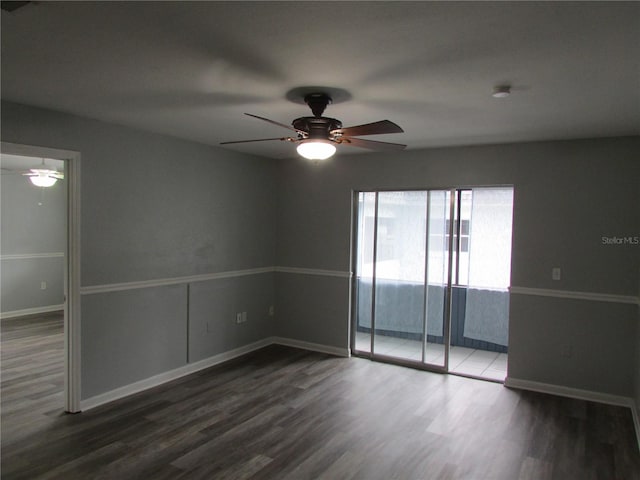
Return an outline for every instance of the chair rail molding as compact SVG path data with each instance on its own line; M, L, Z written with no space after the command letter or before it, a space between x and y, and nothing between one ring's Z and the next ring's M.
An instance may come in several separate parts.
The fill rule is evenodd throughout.
M568 299L584 300L604 302L632 304L640 305L640 297L636 296L599 293L548 289L515 286L511 286L509 290L511 294L526 295L549 297Z

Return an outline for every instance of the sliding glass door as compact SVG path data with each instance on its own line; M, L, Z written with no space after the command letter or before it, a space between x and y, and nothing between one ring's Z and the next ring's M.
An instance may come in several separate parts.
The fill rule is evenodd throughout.
M448 329L445 319L448 314L448 276L450 259L447 244L452 241L447 230L451 224L448 220L451 214L451 191L390 191L386 192L362 192L358 194L358 206L354 316L354 349L362 353L403 361L424 363L441 368L446 368L447 348L446 336Z
M352 346L354 353L395 362L422 365L431 369L479 376L481 360L499 360L506 370L506 343L508 324L508 292L510 265L511 225L513 188L482 188L441 190L357 192L357 220L354 246L355 261ZM467 371L457 370L468 356ZM500 372L493 372L493 379L499 379ZM497 354L505 354L504 362ZM482 370L489 372L488 365Z
M507 359L510 273L513 203L513 188L509 187L477 188L459 191L458 198L460 221L456 226L460 243L454 251L459 259L457 270L453 280L453 306L451 318L452 332L450 340L452 356L450 370L456 373L503 381L506 375Z
M381 192L377 194L378 199L377 222L375 241L376 247L374 289L372 314L374 319L373 353L402 359L417 360L422 359L423 329L423 308L425 265L425 248L426 192Z

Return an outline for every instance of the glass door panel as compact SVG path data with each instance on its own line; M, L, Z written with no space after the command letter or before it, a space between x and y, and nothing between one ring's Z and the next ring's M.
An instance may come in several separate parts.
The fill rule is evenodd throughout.
M414 361L422 361L424 337L425 260L427 209L427 191L401 191L399 192L379 192L378 196L375 258L374 299L374 333L373 350L374 354Z
M352 343L355 352L376 357L385 357L445 369L447 365L448 353L449 318L452 262L451 254L454 230L451 220L455 210L455 190L359 192L357 198L354 293L354 325Z
M467 191L468 198L462 219L469 222L469 242L465 245L461 244L458 250L461 260L460 275L454 287L454 305L451 321L452 328L451 343L452 360L450 370L456 373L503 381L506 375L508 340L509 297L513 203L513 187L493 187L489 188L477 188Z
M360 192L358 196L356 253L356 269L354 286L355 312L355 320L353 346L358 352L371 353L372 338L371 333L372 294L374 267L374 233L376 225L376 192Z

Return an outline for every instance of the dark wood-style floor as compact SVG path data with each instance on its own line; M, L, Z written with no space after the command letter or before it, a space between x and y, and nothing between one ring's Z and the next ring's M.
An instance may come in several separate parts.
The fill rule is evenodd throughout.
M62 414L62 324L59 315L2 321L2 479L330 479L407 479L640 479L640 457L628 409L528 392L511 391L498 384L419 371L355 358L347 359L283 347L271 347L156 388L80 414Z

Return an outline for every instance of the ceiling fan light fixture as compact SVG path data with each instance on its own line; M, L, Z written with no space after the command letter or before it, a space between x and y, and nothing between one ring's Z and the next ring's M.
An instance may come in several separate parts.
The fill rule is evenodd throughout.
M42 160L41 168L31 168L29 172L23 174L24 176L28 176L33 185L39 187L51 187L56 183L58 179L64 179L64 174L54 169L46 168L44 157Z
M40 187L50 187L54 185L57 181L56 177L51 176L46 173L39 173L36 175L28 176L33 185Z
M302 141L297 147L297 152L303 157L309 160L326 160L335 154L336 148L333 144L328 141L324 140L311 139Z
M244 114L295 132L298 137L285 137L267 138L221 142L222 145L269 141L276 140L285 141L297 144L297 151L303 158L314 161L326 160L336 153L336 144L376 150L403 150L407 145L357 138L362 136L405 132L402 128L389 120L385 120L343 128L341 120L322 116L326 107L332 101L328 93L305 93L304 102L312 109L313 117L307 116L294 119L290 126L264 117L248 113ZM290 94L286 97L290 99Z

